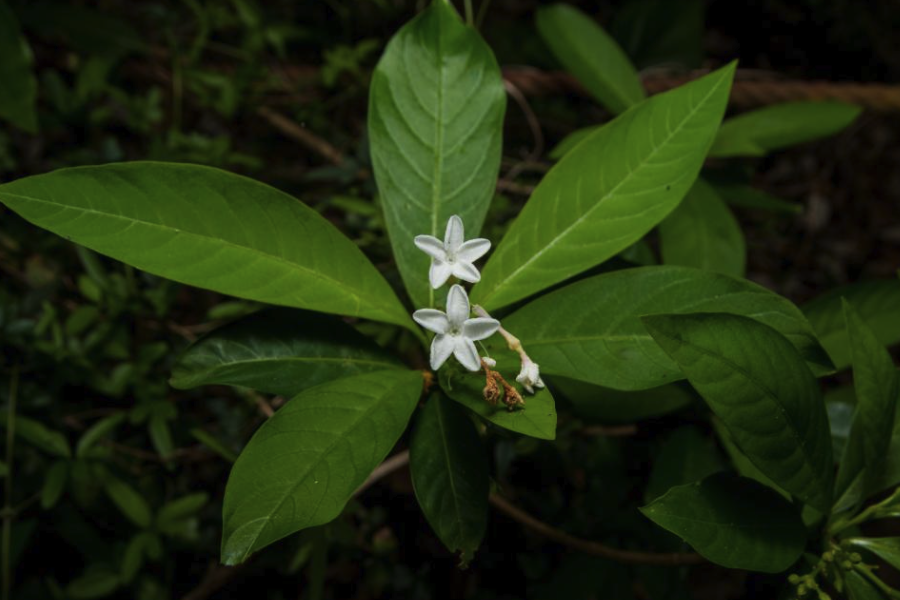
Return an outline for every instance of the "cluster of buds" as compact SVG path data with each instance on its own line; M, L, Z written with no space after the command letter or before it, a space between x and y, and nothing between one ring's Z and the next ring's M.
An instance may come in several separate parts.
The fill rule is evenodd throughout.
M485 399L494 404L501 399L510 410L525 404L518 391L504 380L493 368L497 364L489 357L480 357L475 344L498 332L504 337L510 349L518 353L521 360L521 370L516 380L529 393L534 394L534 387L543 388L544 384L540 377L538 364L530 359L518 339L503 328L500 323L479 306L471 307L467 293L461 285L453 284L448 292L445 312L433 308L419 309L413 313L413 319L423 327L436 334L432 342L430 352L430 367L437 371L451 355L468 370L473 372L484 369L486 376ZM463 222L459 216L453 214L448 221L443 241L429 235L415 236L414 244L431 257L429 280L433 289L439 289L451 276L470 283L477 283L480 279L480 273L473 263L490 250L490 241L481 237L465 241ZM471 317L473 307L477 317Z

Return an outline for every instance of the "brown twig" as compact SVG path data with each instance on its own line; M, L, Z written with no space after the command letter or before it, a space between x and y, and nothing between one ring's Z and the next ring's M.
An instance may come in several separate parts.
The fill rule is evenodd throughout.
M665 566L677 566L701 564L707 561L698 554L690 553L654 553L624 550L611 547L596 542L575 537L540 521L497 494L491 494L489 501L496 508L514 520L542 536L563 545L585 553L609 559L620 563L631 564Z
M524 196L529 196L533 193L535 186L519 184L501 179L497 181L496 188L498 191L502 191Z
M304 127L278 112L264 106L257 108L257 113L264 119L286 136L300 143L321 156L333 164L339 166L343 163L344 159L343 155L337 148L327 141L314 134Z
M524 168L524 164L536 161L541 157L544 147L544 137L539 120L524 95L512 81L504 79L503 83L506 91L521 109L523 113L534 140L534 144L531 150L522 161L512 166L501 179L511 181L515 179L521 172Z
M376 467L366 480L359 486L353 494L353 497L358 496L377 482L405 466L409 463L409 450L404 450L389 458Z

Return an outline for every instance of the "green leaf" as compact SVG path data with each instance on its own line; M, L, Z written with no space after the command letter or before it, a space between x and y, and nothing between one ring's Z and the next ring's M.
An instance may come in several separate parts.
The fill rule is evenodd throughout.
M601 126L589 126L573 131L564 138L548 153L548 157L553 160L558 160L573 149L592 134L601 128Z
M720 473L711 476L699 482L674 488L660 498L640 509L642 513L657 524L684 539L700 554L712 562L726 567L773 573L785 571L801 556L806 542L806 529L796 509L782 497L753 480Z
M152 515L151 510L144 497L133 488L127 484L113 477L109 477L105 484L104 488L108 496L124 515L136 525L143 529L149 528L152 522Z
M737 446L732 435L718 418L713 418L712 421L713 428L723 448L730 458L735 469L740 476L752 479L774 490L789 500L791 495L780 487L756 467Z
M41 507L46 510L55 506L64 491L68 476L69 469L67 461L57 461L48 469L41 489L40 500Z
M174 450L174 444L168 422L166 419L160 416L152 416L148 422L148 431L154 448L161 458L167 458Z
M337 517L355 490L388 453L404 430L421 392L422 380L420 372L391 370L363 374L322 384L304 391L285 405L256 432L235 463L226 487L223 512L222 562L235 565L245 560L251 553L301 529L326 523Z
M29 418L16 415L15 420L15 436L25 441L44 452L62 458L71 458L71 450L66 436L59 432L51 430L38 421ZM7 413L3 411L0 415L0 426L7 427Z
M803 207L796 203L786 201L745 184L712 183L721 198L731 205L745 208L756 209L788 214L799 214L803 212Z
M428 522L444 545L452 552L460 552L464 561L468 562L480 544L486 530L488 509L489 479L487 457L483 443L469 418L458 404L439 395L433 396L425 405L414 427L410 445L410 471L416 497Z
M318 313L288 309L271 309L251 315L214 331L189 347L174 368L170 384L176 388L183 389L211 384L235 385L290 397L305 389L330 380L370 371L404 367L399 360L338 318Z
M643 88L633 65L614 39L608 34L590 17L575 7L565 4L555 4L538 9L536 16L536 26L541 37L564 68L578 79L591 94L605 107L618 114L641 102L645 96Z
M602 127L560 160L544 177L484 268L481 281L472 291L473 301L489 309L501 307L521 299L604 261L634 243L671 212L693 184L724 110L735 65L731 64L703 78L645 101Z
M430 7L403 27L389 43L373 75L370 90L368 124L372 164L397 265L415 306L434 306L435 293L428 284L429 257L412 244L415 235L426 234L442 239L450 215L459 215L463 220L467 238L477 237L494 192L502 148L502 128L506 97L500 71L492 52L474 29L464 25L448 1L435 0Z
M863 320L875 334L880 344L884 346L890 346L900 343L900 313L897 309L900 304L900 282L896 279L867 281L856 283L834 289L803 306L803 311L817 333L819 339L837 369L844 369L851 364L850 342L847 334L842 306L842 297L850 302Z
M660 448L651 470L644 496L645 502L650 502L666 493L670 488L698 481L723 469L724 465L711 439L702 435L696 427L686 426L678 429L666 438Z
M524 407L511 411L501 402L491 406L484 398L483 391L486 382L484 373L452 373L446 368L439 371L439 382L449 397L469 409L480 417L502 428L538 439L553 440L556 435L557 417L554 400L549 390L545 388L536 388L533 395L527 393L517 386L525 402ZM501 350L492 348L492 344L488 344L492 357L497 360L496 370L501 373L508 382L515 383L515 376L519 372L518 355L505 349Z
M661 252L664 264L690 266L706 270L719 272L737 277L743 277L746 263L746 249L743 233L735 217L713 187L699 178L679 205L659 226Z
M202 444L220 456L228 462L232 463L237 460L237 454L226 446L211 434L200 428L195 428L190 430L191 435Z
M550 382L554 390L559 392L568 400L576 414L582 418L604 422L625 423L662 416L677 411L690 405L695 402L695 396L688 388L673 384L637 391L624 391L607 388L564 377L553 376Z
M320 215L292 197L262 183L220 170L195 165L146 162L64 169L0 185L0 201L32 223L133 266L176 281L240 297L274 304L387 321L419 331L389 286L359 249Z
M187 495L167 503L161 507L156 516L156 524L159 529L165 533L170 528L177 526L182 520L195 516L209 501L209 495L205 492L200 492Z
M4 0L0 0L0 83L0 117L30 133L38 133L38 124L36 110L37 83L33 70L33 57L27 42L21 32L16 16Z
M86 600L108 596L118 588L122 582L118 574L101 567L92 569L89 566L89 570L83 575L70 582L66 587L65 594L67 599L76 600Z
M770 327L746 317L728 314L707 313L703 314L648 316L643 319L648 331L667 354L678 363L692 385L703 397L731 434L736 444L752 463L781 487L824 513L831 508L833 476L832 448L827 417L818 384L799 354L786 338Z
M693 268L673 266L650 266L616 271L588 278L550 293L528 304L503 320L504 327L519 337L529 354L540 366L543 373L563 376L621 390L638 390L656 387L684 378L676 364L658 346L646 331L639 317L648 314L704 312L729 312L753 318L776 329L791 341L817 374L830 372L830 364L802 313L787 300L751 282Z
M871 552L895 568L900 570L900 537L886 537L882 538L851 538L842 542L867 550Z
M855 120L861 112L861 107L832 101L814 102L783 103L748 112L727 120L722 125L710 151L711 157L754 156L763 156L769 152L832 135L842 130Z
M838 471L835 487L836 496L841 497L842 493L852 491L847 498L840 498L838 505L843 507L858 506L867 496L876 491L874 487L884 469L886 456L891 442L894 427L896 406L900 403L900 374L896 369L891 356L848 301L844 300L843 306L852 357L855 396L857 401L850 433ZM860 479L860 487L853 489L852 484L855 479Z
M125 419L127 415L125 412L119 412L104 418L97 422L81 436L76 447L76 457L82 458L86 456L91 448L102 439L114 432Z
M144 562L145 550L147 539L153 535L148 532L140 532L130 540L123 553L120 568L120 574L121 578L124 583L130 583L138 573Z
M639 68L676 64L689 69L700 67L703 56L704 24L704 3L700 0L681 0L674 2L667 0L632 0L618 7L610 27L610 32L619 42L627 54Z
M849 571L844 574L844 579L849 596L849 600L885 600L884 596L876 587L860 574L855 571Z

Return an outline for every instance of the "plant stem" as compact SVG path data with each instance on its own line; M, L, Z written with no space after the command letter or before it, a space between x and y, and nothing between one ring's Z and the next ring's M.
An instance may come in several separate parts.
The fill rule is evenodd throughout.
M833 523L830 529L831 536L845 529L878 517L881 510L886 506L891 504L900 499L900 487L898 487L889 497L878 503L868 507L851 519L845 520L839 519Z
M483 23L487 10L491 3L491 0L482 0L479 7L478 13L475 20L475 25L476 29L480 29Z
M468 26L475 27L474 13L472 4L472 0L464 0L465 12L466 22Z
M18 384L18 366L14 366L10 380L8 404L6 454L5 454L7 469L5 484L5 500L3 509L2 540L2 576L3 580L2 595L2 600L9 600L12 587L11 556L11 533L12 523L15 513L12 505L13 497L12 491L13 487L13 459L15 427L16 404Z
M888 597L894 600L900 599L900 591L897 590L889 586L885 583L876 575L872 571L869 567L861 564L857 564L852 568L859 573Z

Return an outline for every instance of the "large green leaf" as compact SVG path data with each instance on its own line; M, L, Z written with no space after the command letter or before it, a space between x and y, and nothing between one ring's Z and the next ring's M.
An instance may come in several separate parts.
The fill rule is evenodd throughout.
M659 348L646 331L639 318L643 315L664 313L727 312L748 316L775 328L789 339L817 373L827 373L831 365L800 310L787 300L751 282L688 267L668 266L650 266L612 272L585 279L546 295L503 319L504 327L518 336L533 359L540 364L542 371L617 389L637 390L655 387L684 378L676 364Z
M849 600L886 600L885 596L867 579L855 571L849 571L844 574L844 579L849 596Z
M753 479L766 486L774 490L783 496L789 499L791 495L782 489L756 467L737 446L732 435L718 418L713 418L712 421L713 428L719 440L721 445L730 458L735 469L740 476Z
M447 548L453 552L460 552L464 561L469 560L481 543L487 524L489 485L488 463L482 441L469 418L458 404L438 394L432 397L425 405L416 423L410 443L410 467L414 491L425 516L434 531Z
M740 277L744 275L746 259L746 249L743 233L735 217L713 187L699 178L679 205L659 226L661 252L664 263L668 264L689 266Z
M502 126L505 109L505 93L499 68L490 49L475 30L464 25L451 5L444 0L434 0L429 8L405 26L392 38L374 73L370 89L368 125L372 161L394 253L402 278L416 306L434 306L435 293L428 283L429 257L413 245L415 235L428 234L442 239L450 215L462 217L468 239L477 236L494 192L502 147Z
M29 47L21 32L15 15L4 0L0 0L0 117L29 132L37 133L38 125L35 107L37 92L37 84L32 68L33 58Z
M849 539L844 542L854 546L866 549L885 561L896 569L900 569L900 537L887 537L883 538L853 538Z
M316 212L290 196L260 182L220 170L194 165L147 162L64 169L0 185L0 201L33 223L80 244L144 270L191 285L262 302L368 318L399 324L419 332L387 283L357 247Z
M900 282L896 279L875 280L856 283L834 289L803 306L802 310L817 333L820 341L837 369L847 368L851 363L850 343L845 325L841 299L845 298L851 303L862 319L872 330L880 344L890 346L900 343L900 313L897 309L900 304Z
M694 182L722 115L727 100L734 68L732 64L703 78L645 101L598 130L568 153L548 172L506 234L482 272L482 279L472 291L473 300L489 309L503 306L521 299L604 261L634 243L673 210Z
M855 507L873 492L878 491L875 487L884 469L886 456L892 439L896 408L900 400L900 377L890 355L874 334L849 303L845 299L844 310L852 357L855 396L857 401L850 432L839 468L836 483L836 495L840 497L846 491L849 497L841 497L838 503L842 508ZM861 480L858 486L852 486L855 479Z
M585 419L617 423L637 421L657 417L677 411L694 403L697 399L689 387L676 384L671 384L638 391L625 391L608 388L565 377L553 376L548 378L555 392L559 392L567 399L578 416Z
M833 475L831 440L827 417L818 384L794 346L775 329L747 317L721 313L701 313L697 314L648 316L643 319L648 331L667 354L675 361L732 435L737 446L758 469L778 485L822 512L827 512L831 506Z
M603 126L589 126L578 129L572 132L565 137L555 146L548 152L548 157L554 160L558 160L573 149L596 131Z
M806 530L797 510L781 496L753 480L722 473L713 475L699 482L673 488L668 493L641 509L642 513L662 527L683 538L701 555L715 563L726 567L773 573L780 572L790 567L802 554L806 540Z
M326 383L306 390L289 402L259 428L234 464L226 487L223 511L222 561L226 564L239 564L253 552L299 530L328 522L338 516L354 491L386 456L404 430L422 390L421 374L414 371L389 370L363 374Z
M744 156L762 156L771 151L832 135L847 127L862 112L859 107L838 102L793 102L774 105L746 113L727 120L723 123L710 151L710 156L717 157Z
M355 375L363 372L403 367L401 362L339 318L306 311L287 309L272 309L260 312L218 329L189 347L174 368L170 382L173 387L183 389L209 384L235 385L290 397L305 389L330 380Z
M645 491L645 501L649 502L661 496L674 487L696 482L723 469L724 464L711 438L704 436L696 427L686 426L678 429L666 438L659 450L650 473Z
M591 18L575 7L565 4L554 4L539 9L536 14L536 26L541 37L565 69L577 78L592 95L604 106L615 113L620 113L643 100L645 96L643 88L634 67L616 41Z

